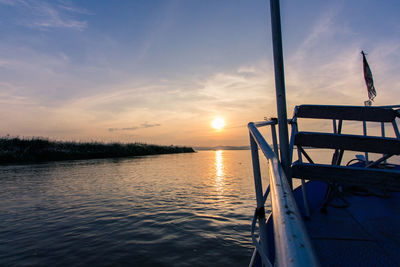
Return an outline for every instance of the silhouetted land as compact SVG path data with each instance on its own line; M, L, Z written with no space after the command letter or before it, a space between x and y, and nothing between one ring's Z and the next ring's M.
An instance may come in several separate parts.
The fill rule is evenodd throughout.
M123 143L116 143L84 142L69 142L53 141L43 138L33 138L29 139L14 137L16 138L7 137L0 137L0 163L11 163L34 162L66 160L124 157L149 155L179 153L188 153L195 151L189 147L167 146L163 146L137 143L121 144Z

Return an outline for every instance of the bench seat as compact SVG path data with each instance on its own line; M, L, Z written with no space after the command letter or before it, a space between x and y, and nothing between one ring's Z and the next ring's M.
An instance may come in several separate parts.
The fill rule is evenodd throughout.
M295 162L292 166L292 173L293 177L310 180L339 183L340 184L355 185L359 185L393 191L400 191L400 171L396 170L369 168L365 168L346 166L340 166L320 164L315 164Z

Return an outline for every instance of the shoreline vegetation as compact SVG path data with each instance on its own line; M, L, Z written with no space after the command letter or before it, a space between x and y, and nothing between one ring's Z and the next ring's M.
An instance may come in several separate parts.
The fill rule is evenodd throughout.
M195 152L193 148L189 147L173 146L166 146L138 143L111 143L93 142L53 141L42 137L24 138L4 136L0 138L0 164L11 163L30 163L50 161L73 160L111 158L164 154L183 153L188 153Z

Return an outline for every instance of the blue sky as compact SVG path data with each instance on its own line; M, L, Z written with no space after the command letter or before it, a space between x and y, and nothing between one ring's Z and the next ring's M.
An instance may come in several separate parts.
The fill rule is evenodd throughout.
M169 1L66 1L0 0L0 118L3 122L0 135L41 136L64 140L135 141L160 144L205 145L244 145L248 144L247 122L275 114L274 88L269 9L269 1L197 1L193 0ZM375 104L398 104L398 92L400 88L400 1L303 1L294 3L286 0L281 2L288 109L290 115L295 104L310 103L360 105L366 98L366 91L362 75L361 49L367 51L378 94ZM223 131L214 131L209 122L216 116L224 117L227 125Z

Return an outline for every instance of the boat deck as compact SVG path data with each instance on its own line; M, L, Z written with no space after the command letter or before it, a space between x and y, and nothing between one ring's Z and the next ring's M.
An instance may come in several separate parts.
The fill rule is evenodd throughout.
M374 196L361 196L353 194L345 194L345 200L350 204L346 207L336 208L328 205L326 214L320 211L323 204L326 184L319 182L309 182L307 185L307 191L310 199L309 203L313 203L311 207L311 217L305 221L306 226L311 237L314 248L322 266L400 266L400 192L390 192L389 198L385 198ZM301 190L296 190L295 197L302 213L304 214L304 208L301 194ZM336 204L343 204L344 202L336 200Z

